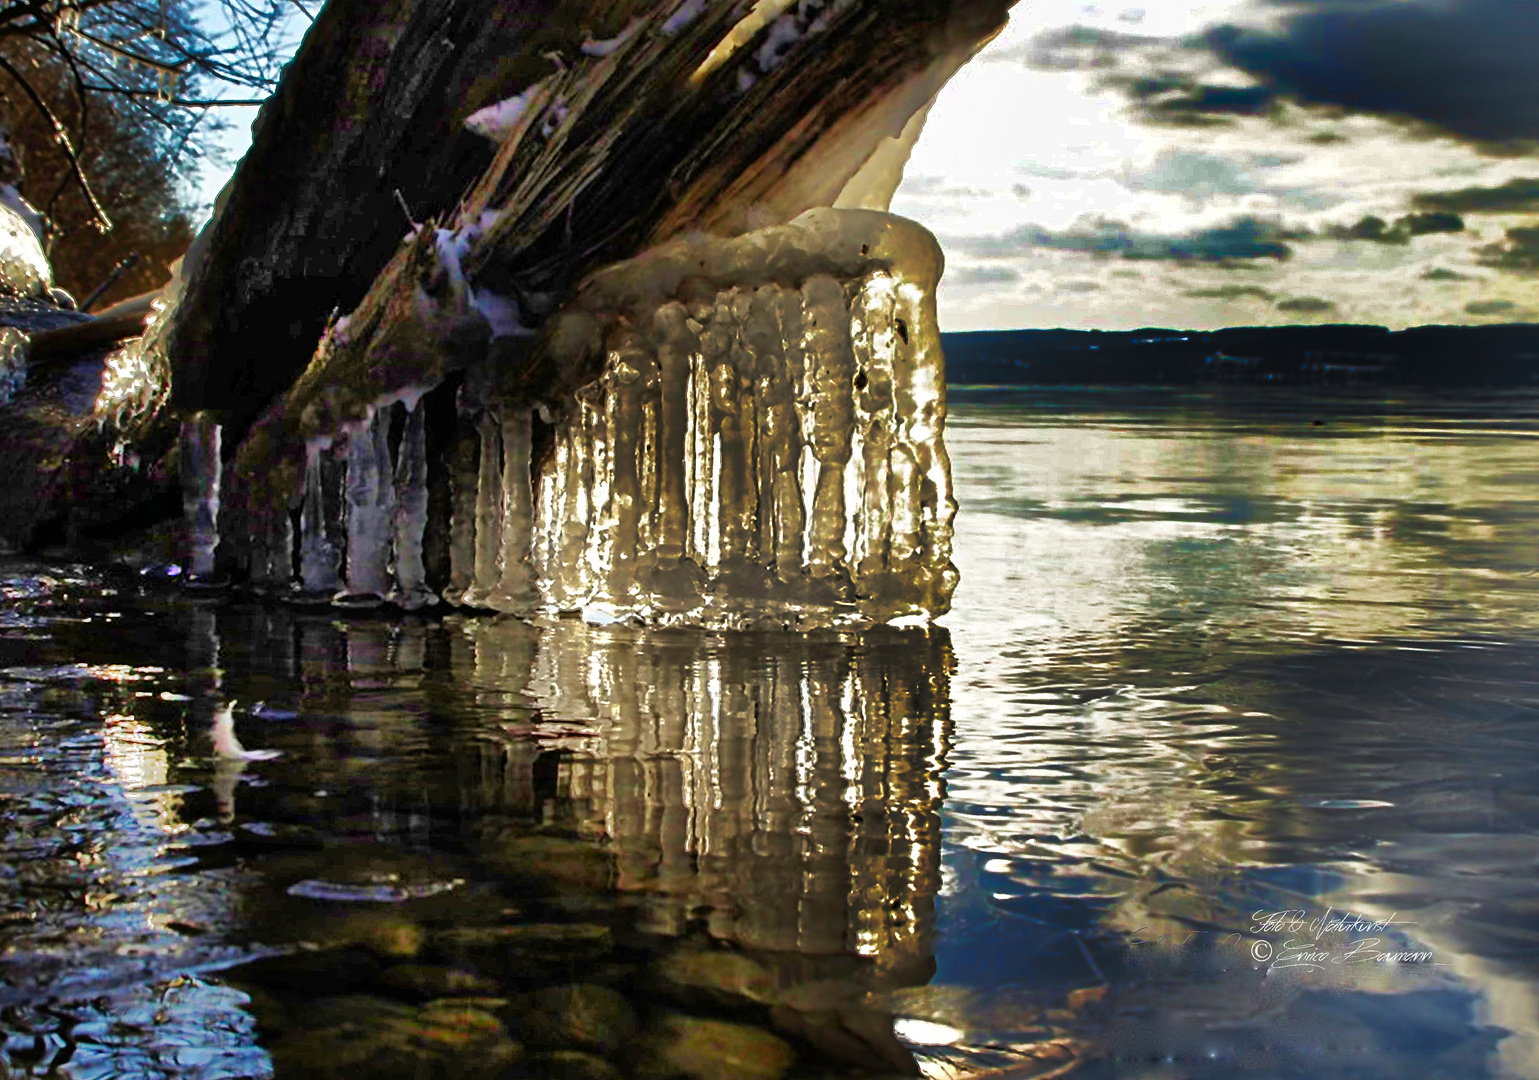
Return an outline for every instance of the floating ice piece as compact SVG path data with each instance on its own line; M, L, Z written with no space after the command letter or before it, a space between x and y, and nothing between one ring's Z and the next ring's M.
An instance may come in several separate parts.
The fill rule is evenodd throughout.
M632 19L617 36L602 40L587 39L580 46L580 52L584 55L595 57L606 57L622 47L645 23L645 19L639 16Z
M291 885L287 891L288 895L309 899L338 902L397 903L439 895L454 890L464 883L461 878L447 881L404 884L396 883L367 884L330 881L321 879L306 879Z
M233 710L237 703L233 700L220 705L215 709L211 734L216 754L219 758L244 761L269 760L282 756L282 752L275 750L246 750L241 744L234 733Z

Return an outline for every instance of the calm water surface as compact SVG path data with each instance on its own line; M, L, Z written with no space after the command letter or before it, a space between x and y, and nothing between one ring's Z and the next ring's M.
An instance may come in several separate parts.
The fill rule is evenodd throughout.
M959 391L948 434L960 503L956 556L963 581L943 628L825 635L721 635L475 619L389 619L189 598L90 570L11 559L0 571L0 1050L13 1074L97 1077L773 1075L788 1044L793 1077L913 1071L936 1077L1539 1077L1539 398L1318 398L1148 391Z

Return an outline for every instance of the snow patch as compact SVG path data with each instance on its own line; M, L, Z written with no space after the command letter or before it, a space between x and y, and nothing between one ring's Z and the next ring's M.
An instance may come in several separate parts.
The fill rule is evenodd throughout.
M580 46L580 52L584 55L594 57L604 57L610 55L624 45L645 23L645 18L636 17L615 37L602 40L587 39Z
M486 290L470 290L470 305L483 316L492 328L492 338L533 336L534 330L523 325L519 305L515 300Z
M802 32L795 16L787 14L779 17L772 23L765 39L755 54L756 61L761 72L767 73L774 69L802 36Z
M544 79L525 89L522 93L479 110L467 117L465 124L468 129L496 143L501 143L519 122L539 88L543 85Z
M685 28L705 10L705 0L685 0L663 24L661 29L663 33L669 36L674 36Z

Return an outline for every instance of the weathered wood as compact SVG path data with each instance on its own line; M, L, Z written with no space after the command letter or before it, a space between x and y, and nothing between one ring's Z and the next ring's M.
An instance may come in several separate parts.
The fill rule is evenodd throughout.
M200 244L207 255L188 268L190 284L171 331L172 403L180 409L226 409L235 421L251 416L302 371L331 312L356 306L408 230L396 192L419 220L449 209L494 156L491 145L462 127L468 113L555 69L541 53L555 49L575 51L585 24L597 29L611 26L623 4L558 4L542 0L331 0L317 18L274 95L257 116L252 145L223 196L223 209Z
M706 63L746 8L717 0L672 33L661 28L681 3L501 3L494 0L331 0L257 123L254 144L231 182L222 212L189 261L189 287L170 328L171 402L181 410L222 409L237 433L305 368L330 313L354 309L398 248L405 228L396 191L420 220L459 208L454 222L462 226L490 207L505 213L471 251L463 269L475 284L521 301L525 317L543 317L590 271L689 228L728 233L792 217L811 206L831 205L850 176L1004 20L1010 0L847 0L843 3L780 5L802 28L784 63L762 62L775 48L773 25L748 35L724 62ZM462 128L468 113L543 79L521 125L493 159L491 146ZM625 43L603 58L582 54L582 36L616 32L634 17L645 20Z

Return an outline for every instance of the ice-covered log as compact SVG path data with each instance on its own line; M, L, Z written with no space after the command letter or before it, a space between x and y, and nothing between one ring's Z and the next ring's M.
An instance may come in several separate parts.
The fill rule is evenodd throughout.
M594 373L570 393L544 399L496 385L497 369L483 362L443 376L438 386L395 392L362 405L319 377L296 388L286 412L295 423L289 468L236 470L271 477L280 487L246 492L247 517L231 541L255 567L273 562L258 537L281 535L291 507L298 507L297 559L302 592L423 598L436 589L448 603L520 614L578 612L598 621L632 618L659 623L808 626L924 619L945 611L957 578L950 559L953 502L944 443L944 372L934 305L943 259L934 238L917 224L881 211L821 209L728 240L699 235L668 242L590 276L533 347L560 371ZM421 558L425 537L434 530L447 536L448 561L436 581ZM266 431L284 426L281 410L262 425L247 452L272 462ZM403 395L410 402L397 438L391 438L390 410ZM426 511L434 482L445 491L440 521ZM280 507L267 527L251 526L268 502ZM325 345L313 371L333 362Z

